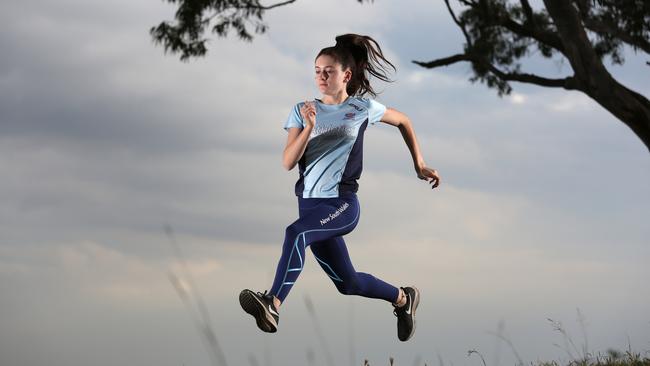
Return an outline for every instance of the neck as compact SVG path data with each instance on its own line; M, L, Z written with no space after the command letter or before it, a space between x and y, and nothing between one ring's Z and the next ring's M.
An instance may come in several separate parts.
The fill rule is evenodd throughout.
M323 95L321 99L321 100L323 104L340 104L344 102L348 97L348 93L344 90L334 95Z

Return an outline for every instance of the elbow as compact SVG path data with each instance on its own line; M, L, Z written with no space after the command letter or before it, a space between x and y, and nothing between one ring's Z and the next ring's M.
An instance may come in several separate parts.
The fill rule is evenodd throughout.
M412 125L411 120L407 117L404 119L400 120L398 124L395 126L401 131L407 131L412 129Z
M407 127L411 126L411 121L407 116L406 118L401 120L398 126L398 127L402 128L403 127Z
M285 170L289 171L293 169L296 164L296 162L294 162L286 158L288 157L284 156L283 158L282 165Z
M285 170L290 171L292 167L286 160L283 160L282 165Z

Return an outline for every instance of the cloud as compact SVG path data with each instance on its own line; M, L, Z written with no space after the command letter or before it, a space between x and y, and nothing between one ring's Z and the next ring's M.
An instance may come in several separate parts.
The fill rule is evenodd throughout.
M68 1L56 4L15 2L3 3L0 70L0 200L0 273L3 358L13 363L63 365L97 363L204 363L204 352L166 273L181 271L162 226L171 225L191 271L214 316L214 320L231 359L243 362L251 344L262 349L268 341L275 362L289 364L296 348L315 347L302 296L309 293L320 308L326 334L339 334L351 324L356 326L358 353L379 358L395 349L394 320L387 303L341 296L312 259L283 309L283 337L298 341L289 345L262 337L235 300L242 287L262 290L272 282L286 226L298 217L293 185L299 174L281 169L280 158L287 137L282 125L294 102L316 96L312 78L313 58L320 48L334 44L334 36L350 31L373 35L398 68L394 84L378 84L381 101L406 113L413 121L426 162L441 173L442 185L435 190L415 176L411 156L398 129L381 124L366 131L364 173L360 182L361 224L346 237L354 265L390 282L420 284L427 295L421 306L419 336L399 358L429 352L433 341L446 359L461 359L471 344L494 344L480 333L506 316L517 339L532 339L536 320L550 313L566 317L584 303L607 330L601 343L616 347L616 337L626 331L641 341L647 332L638 325L649 299L636 289L646 274L647 198L647 152L623 125L577 93L517 85L511 98L499 99L492 90L468 82L467 65L427 71L409 63L411 59L431 59L458 52L463 38L443 7L424 2L362 4L341 0L332 3L300 2L268 13L269 32L248 43L211 36L209 57L184 63L151 43L147 28L173 16L173 5L126 2L97 4ZM635 86L644 62L620 72L621 79ZM540 342L530 342L529 355L554 355L555 350L538 351ZM31 350L64 350L59 358L25 349L27 343ZM347 347L345 337L337 337L332 346ZM356 320L350 320L346 306L356 309Z
M510 101L514 104L523 104L525 103L527 99L525 95L523 94L516 93L512 92L510 96Z

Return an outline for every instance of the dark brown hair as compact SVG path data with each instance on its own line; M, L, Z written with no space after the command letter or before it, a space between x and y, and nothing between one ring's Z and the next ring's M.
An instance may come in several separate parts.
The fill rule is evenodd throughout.
M335 37L336 45L331 47L324 48L318 53L317 58L322 55L329 55L342 65L343 70L349 68L352 72L352 76L347 85L347 94L353 96L362 96L367 93L375 97L377 94L372 88L368 79L367 72L381 80L388 82L392 82L380 69L387 71L387 66L381 65L380 60L389 65L396 71L396 67L385 58L378 43L372 37L355 34L346 34Z

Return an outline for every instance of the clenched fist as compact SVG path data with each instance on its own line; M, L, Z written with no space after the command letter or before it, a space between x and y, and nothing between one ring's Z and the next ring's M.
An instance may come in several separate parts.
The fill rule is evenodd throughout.
M305 102L302 107L301 106L300 112L304 121L306 121L307 125L311 126L313 128L315 124L316 112L316 108L314 104L314 102L305 101Z

